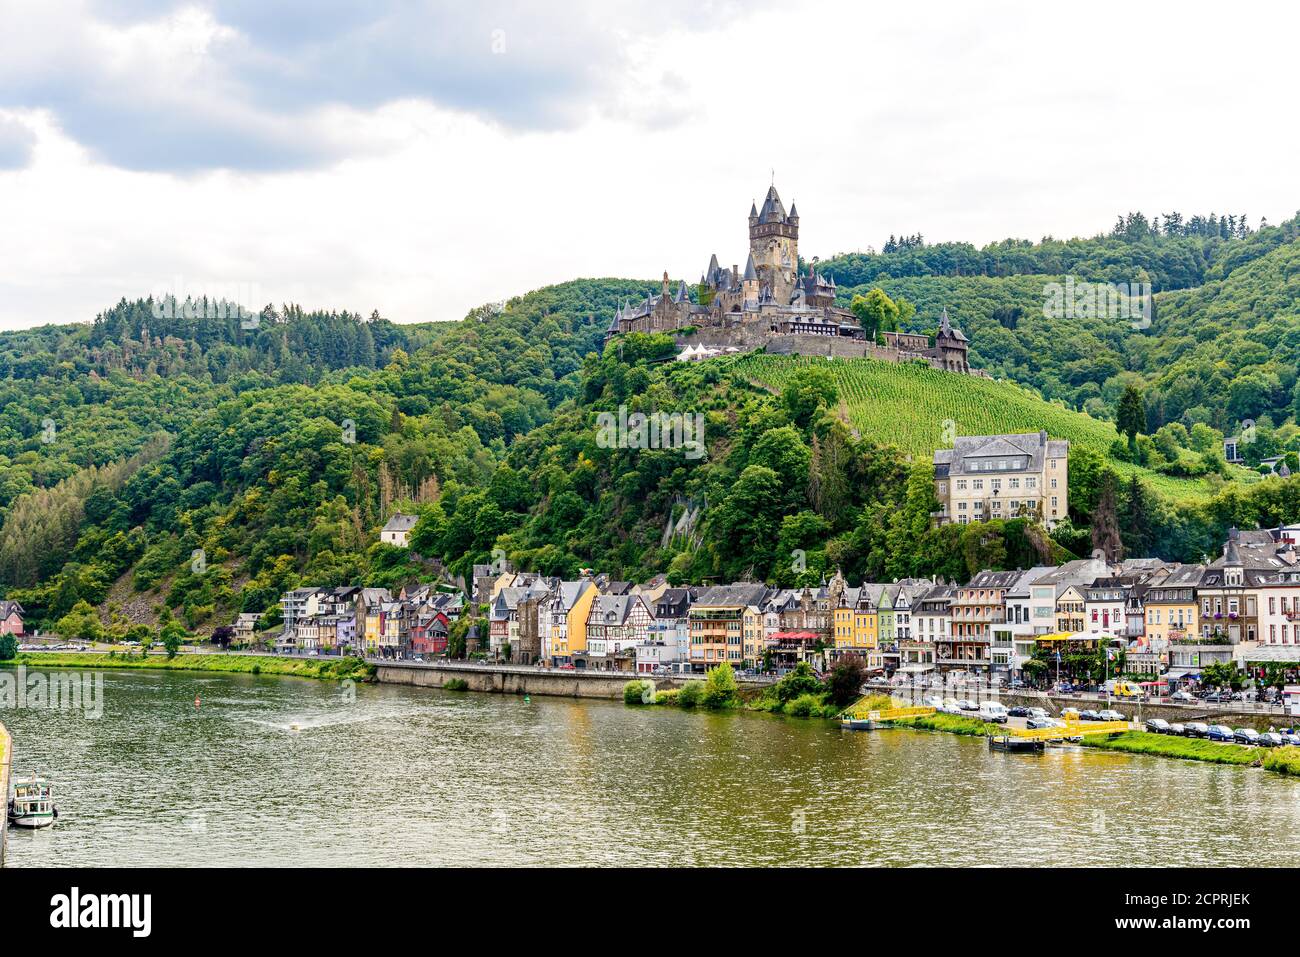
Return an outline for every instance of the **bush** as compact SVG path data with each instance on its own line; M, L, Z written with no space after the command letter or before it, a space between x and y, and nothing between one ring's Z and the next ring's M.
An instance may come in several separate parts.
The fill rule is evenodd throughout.
M1292 746L1285 746L1270 751L1263 761L1263 767L1268 770L1291 776L1300 776L1300 748Z
M856 700L859 696L865 676L865 665L861 657L851 654L840 657L835 663L827 683L832 702L842 708Z
M649 681L639 680L633 680L626 683L623 690L623 697L625 705L632 705L653 704L655 696L653 684Z
M771 689L777 700L784 704L803 694L816 693L822 690L822 684L816 677L807 662L800 662L794 670L779 680Z
M677 703L684 708L693 708L699 705L703 697L705 682L696 680L690 680L677 693Z
M719 709L736 704L738 687L732 667L729 662L724 661L709 672L704 683L702 702L706 708Z
M787 703L784 708L785 713L792 716L806 718L821 712L821 703L816 695L809 693L805 693Z
M656 690L653 704L672 706L677 705L680 692L676 689L668 689L664 690Z
M462 678L450 678L443 686L444 690L457 691L463 691L468 690L468 681Z
M13 659L17 653L17 643L13 635L0 635L0 661L5 661Z

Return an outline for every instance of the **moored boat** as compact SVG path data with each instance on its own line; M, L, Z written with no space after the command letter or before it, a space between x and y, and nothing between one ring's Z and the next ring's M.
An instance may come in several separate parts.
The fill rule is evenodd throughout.
M53 790L50 782L35 775L26 778L15 781L12 788L12 794L8 803L8 814L10 822L16 827L33 828L40 828L52 825L59 815L53 797Z
M879 726L879 722L868 718L861 718L845 717L841 719L841 727L846 730L861 731L873 730Z
M1008 735L989 736L989 750L1013 753L1042 753L1044 749L1044 742L1039 739L1021 738Z

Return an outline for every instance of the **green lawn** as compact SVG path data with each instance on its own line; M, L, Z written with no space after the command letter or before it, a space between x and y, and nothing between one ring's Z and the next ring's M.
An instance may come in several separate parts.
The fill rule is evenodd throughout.
M1237 744L1220 743L1203 739L1165 735L1139 731L1130 731L1110 737L1088 736L1083 740L1086 746L1129 753L1155 755L1224 764L1245 765L1256 765L1260 763L1263 753L1261 749Z
M152 654L147 657L116 655L54 652L50 653L22 653L14 662L37 668L153 669L298 676L328 680L365 680L373 675L374 668L354 658L310 659L264 656L216 654L182 654L170 660L161 654Z

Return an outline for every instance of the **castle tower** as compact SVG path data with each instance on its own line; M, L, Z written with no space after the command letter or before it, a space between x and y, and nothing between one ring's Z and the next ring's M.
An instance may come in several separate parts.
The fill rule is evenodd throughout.
M797 279L798 257L798 214L794 206L788 215L774 185L769 188L762 209L751 208L749 223L750 253L756 266L762 284L770 290L774 299L781 304L789 304Z
M742 298L747 303L757 303L760 298L761 279L752 252L747 262L742 281Z

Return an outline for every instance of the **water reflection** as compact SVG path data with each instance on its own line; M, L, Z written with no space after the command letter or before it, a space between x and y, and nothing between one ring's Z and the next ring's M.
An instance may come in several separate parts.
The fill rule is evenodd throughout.
M825 724L755 715L708 715L564 699L503 697L386 686L359 686L350 696L336 685L298 679L108 671L103 720L50 711L0 712L16 739L17 769L45 771L56 780L63 817L51 831L10 834L10 865L687 864L937 865L1300 864L1299 783L1255 770L1066 748L1036 756L991 754L981 740L905 731L847 734Z

